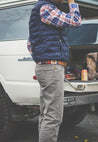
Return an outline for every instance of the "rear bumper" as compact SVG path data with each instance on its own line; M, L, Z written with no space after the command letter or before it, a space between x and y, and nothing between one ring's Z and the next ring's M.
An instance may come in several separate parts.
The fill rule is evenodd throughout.
M98 103L98 92L94 93L80 93L66 92L65 90L64 95L64 105L65 107L74 106L84 105L89 104Z

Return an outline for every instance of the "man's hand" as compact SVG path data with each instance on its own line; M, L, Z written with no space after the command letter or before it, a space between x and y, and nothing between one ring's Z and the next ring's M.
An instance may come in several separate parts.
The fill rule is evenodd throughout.
M67 0L68 2L68 4L75 3L75 0Z

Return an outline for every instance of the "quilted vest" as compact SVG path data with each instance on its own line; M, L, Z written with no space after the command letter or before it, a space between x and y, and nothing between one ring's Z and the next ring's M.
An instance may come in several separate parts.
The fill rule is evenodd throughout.
M40 8L45 4L52 4L56 6L57 8L59 5L59 4L50 0L39 0L35 5L33 9L32 10L29 23L29 33L31 44L32 52L32 56L35 62L38 62L52 60L62 61L66 62L68 60L69 56L69 49L66 36L66 27L63 27L59 28L52 25L44 24L46 23L41 22L40 12Z

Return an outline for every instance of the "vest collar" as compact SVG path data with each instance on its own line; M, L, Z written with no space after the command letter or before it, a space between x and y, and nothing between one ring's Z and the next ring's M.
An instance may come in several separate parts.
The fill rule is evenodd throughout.
M58 6L62 5L61 4L52 0L38 0L41 1L45 1L49 2L54 5L58 7Z

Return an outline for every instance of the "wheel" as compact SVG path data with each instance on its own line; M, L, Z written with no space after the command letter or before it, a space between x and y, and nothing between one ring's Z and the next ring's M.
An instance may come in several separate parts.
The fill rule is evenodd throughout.
M10 111L8 98L7 98L4 90L0 85L0 142L2 141L2 142L9 138L10 138L12 131L11 133L12 127L12 123L10 119Z
M86 106L76 106L72 107L64 108L64 112L63 123L68 126L74 126L80 123L85 117L86 116L88 107Z

